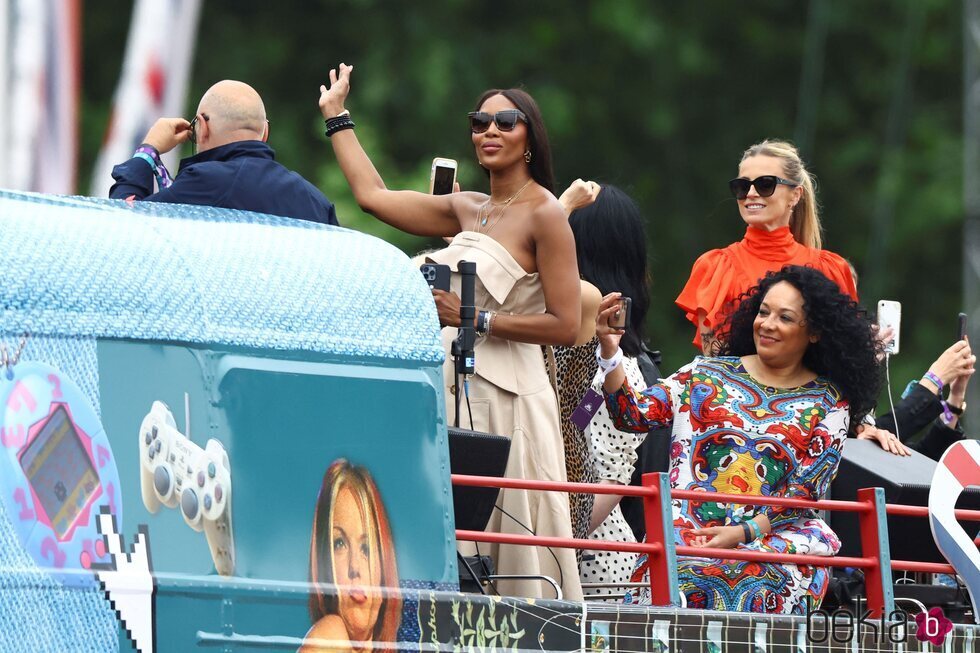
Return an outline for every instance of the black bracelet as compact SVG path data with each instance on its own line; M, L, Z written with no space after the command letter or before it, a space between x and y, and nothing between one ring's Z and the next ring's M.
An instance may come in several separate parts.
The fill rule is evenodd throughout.
M753 539L753 534L749 525L745 522L741 522L740 525L743 531L744 535L744 543L750 543Z
M325 135L329 137L336 133L347 129L351 129L356 126L352 119L347 114L325 120Z
M489 312L484 310L479 310L477 317L475 331L478 336L486 336L488 329L488 322Z
M964 411L965 405L958 407L951 404L947 402L947 407L950 412L956 415L962 415Z

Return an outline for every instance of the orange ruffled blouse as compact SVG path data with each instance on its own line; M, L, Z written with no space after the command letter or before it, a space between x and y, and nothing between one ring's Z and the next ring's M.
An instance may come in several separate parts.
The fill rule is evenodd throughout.
M837 284L843 293L848 294L857 302L857 291L848 263L840 256L827 250L810 248L795 241L788 226L770 231L749 226L742 240L722 249L711 250L700 256L694 265L689 279L675 303L685 311L687 319L695 325L694 345L700 349L700 330L697 324L697 312L703 309L706 314L705 325L714 330L724 319L726 305L754 286L768 272L778 270L788 264L809 266L820 271Z

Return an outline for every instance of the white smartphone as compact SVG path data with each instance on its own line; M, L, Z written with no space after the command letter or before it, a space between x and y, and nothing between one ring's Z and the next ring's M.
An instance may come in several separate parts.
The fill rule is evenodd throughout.
M892 328L894 333L890 343L886 345L885 350L889 354L894 355L899 353L901 317L901 306L900 302L889 300L879 300L877 310L877 317L879 329L883 330L888 327Z
M457 164L456 160L437 157L433 159L430 177L430 194L438 195L449 194L453 192L456 179Z

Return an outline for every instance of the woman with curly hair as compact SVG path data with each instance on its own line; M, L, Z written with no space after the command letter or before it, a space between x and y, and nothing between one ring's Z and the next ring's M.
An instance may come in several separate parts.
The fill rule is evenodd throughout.
M609 328L606 321L616 311L616 292L604 297L597 320L599 366L607 372L604 383L607 406L617 428L644 432L656 425L672 424L670 479L673 489L818 500L823 495L836 473L849 425L860 420L872 407L881 383L872 326L861 308L823 274L808 267L790 266L768 274L744 296L723 330L726 344L721 357L700 357L660 383L638 392L631 387L621 367L620 333ZM675 544L681 545L831 556L841 545L833 531L812 510L673 499ZM802 614L819 607L829 579L827 567L678 557L678 580L688 606L708 609ZM646 555L640 556L634 571L633 581L648 581ZM643 590L635 599L649 603L649 590Z

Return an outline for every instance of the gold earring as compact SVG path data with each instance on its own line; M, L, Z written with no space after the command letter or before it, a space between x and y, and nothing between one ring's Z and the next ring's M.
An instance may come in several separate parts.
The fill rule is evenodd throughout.
M532 159L532 155L530 150L529 149L525 151L524 155L524 159L526 163L530 163Z

